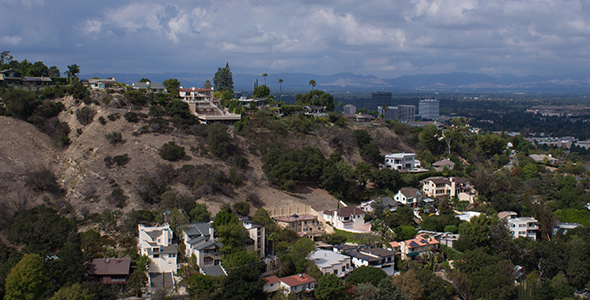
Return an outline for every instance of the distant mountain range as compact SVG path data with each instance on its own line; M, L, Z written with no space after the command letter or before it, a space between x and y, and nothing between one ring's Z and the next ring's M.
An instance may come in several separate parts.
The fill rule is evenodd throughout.
M295 90L305 90L310 88L309 82L312 78L317 83L316 88L327 90L414 90L418 89L441 90L539 90L570 91L590 89L590 79L561 79L545 77L535 75L523 76L517 76L508 74L495 76L460 72L436 74L405 75L397 78L387 79L382 79L372 75L361 75L350 73L340 73L332 75L321 75L305 73L287 73L269 74L266 81L271 90L279 89L278 79L282 78L284 82L282 86L284 91ZM162 82L167 79L176 78L180 81L183 87L201 87L208 79L212 81L214 74L191 73L181 72L171 73L131 74L126 73L110 74L95 73L83 74L81 78L88 78L97 77L101 78L114 77L117 81L129 84L138 81L142 78L147 78L155 82ZM234 84L236 89L248 92L253 90L256 79L259 85L263 85L265 80L261 75L249 74L233 74Z

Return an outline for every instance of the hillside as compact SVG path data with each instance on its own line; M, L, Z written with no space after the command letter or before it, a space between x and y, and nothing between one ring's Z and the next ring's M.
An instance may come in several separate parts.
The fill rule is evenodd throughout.
M3 137L0 147L1 190L5 196L2 200L5 215L9 217L16 208L30 207L50 200L53 204L70 210L80 216L117 209L111 195L114 189L120 188L128 198L122 210L149 208L148 204L139 197L138 193L145 185L141 178L156 177L167 171L177 172L185 165L211 165L229 175L232 163L198 151L190 151L206 145L206 139L169 125L163 134L145 128L150 126L144 118L135 124L121 117L130 110L124 107L94 103L89 106L68 96L61 99L65 108L57 118L69 125L71 144L66 148L56 146L53 140L30 123L13 118L0 117L0 133ZM249 166L244 172L244 183L225 192L203 193L173 180L168 186L178 195L190 195L199 203L206 203L214 215L222 204L246 201L248 196L258 198L264 208L310 205L317 211L336 207L337 200L325 190L312 183L298 184L292 192L286 192L270 185L263 171L260 155L249 150L261 143L266 135L263 129L257 129L258 134L254 137L238 135L230 127L229 132L239 154L248 160ZM382 154L395 150L412 151L392 130L379 124L362 124L341 130L330 124L318 126L306 134L286 132L281 136L281 144L287 149L296 149L306 146L319 148L327 158L335 150L333 139L337 136L345 146L344 160L352 165L362 160L354 144L352 129L361 128L370 131L381 147ZM54 173L66 193L62 200L58 197L47 198L48 194L32 192L25 184L27 173L47 169ZM158 153L161 146L171 141L185 148L187 154L182 160L174 162L163 160ZM76 111L86 106L96 110L93 122L85 126L76 119ZM128 154L129 162L123 166L106 166L104 157ZM112 132L121 132L123 143L111 144L105 136ZM134 107L132 112L148 114L149 106ZM113 121L108 118L116 113L120 117ZM95 94L91 97L98 99L101 95ZM103 116L105 125L98 121Z

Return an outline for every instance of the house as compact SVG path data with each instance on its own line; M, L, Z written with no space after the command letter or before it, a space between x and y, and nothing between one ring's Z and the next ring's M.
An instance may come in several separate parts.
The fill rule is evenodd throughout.
M392 211L396 211L398 206L398 205L402 204L390 197L386 196L387 197L378 197L380 198L369 200L371 201L361 202L360 208L362 209L366 212L371 212L375 210L376 209L380 209Z
M513 234L513 238L524 237L530 238L536 240L537 233L539 229L537 220L533 218L527 217L517 217L518 213L511 211L503 211L498 213L498 220L506 220L506 224L508 228Z
M305 214L301 215L294 214L290 216L274 217L274 218L279 226L293 230L297 232L301 236L307 236L313 239L315 237L320 235L324 233L324 224L318 220L317 216L309 214Z
M347 206L334 210L328 210L324 211L324 219L332 224L335 228L344 230L349 229L353 229L361 227L365 224L364 216L367 213L363 210L354 206Z
M266 281L263 287L263 291L270 293L275 292L281 290L284 294L297 293L305 291L306 292L312 291L317 286L317 282L314 278L307 274L303 273L279 278L276 276L271 276L263 278Z
M202 101L212 101L214 96L214 92L213 88L208 89L206 88L185 88L179 87L179 95L182 100L188 103L196 103Z
M360 248L356 250L350 250L346 253L351 257L352 264L356 267L367 266L379 268L383 269L387 274L391 276L395 273L394 267L395 263L395 253L396 252L380 248Z
M0 73L0 86L13 85L22 85L22 78L21 73L18 72L10 69L6 70L1 70Z
M396 251L397 248L401 254L402 259L407 259L408 257L421 256L429 252L438 247L439 243L437 240L425 233L421 233L423 234L418 234L415 238L399 242L391 242L390 244L392 251Z
M97 258L93 259L90 265L89 272L88 274L93 277L100 282L104 284L116 284L122 286L126 285L130 275L131 271L131 259L129 256L125 256L125 257L117 259L118 258Z
M302 274L298 274L290 276L282 277L280 279L281 284L281 288L288 294L293 293L297 293L305 291L306 292L312 291L317 286L317 282L314 278L307 274L303 273Z
M553 158L551 154L548 155L544 154L530 154L529 157L533 159L535 162L540 163L546 163L557 164L559 159Z
M394 196L394 200L405 205L409 205L416 206L421 204L422 200L422 194L418 189L405 187L399 190Z
M141 255L146 255L151 259L151 263L149 267L149 273L177 273L177 254L178 246L172 242L173 236L173 232L169 225L165 224L161 226L147 227L142 224L138 224L139 238L139 248Z
M390 153L385 155L384 167L399 171L408 170L421 167L420 161L415 159L415 153Z
M455 163L452 161L448 159L442 159L444 160L440 160L432 164L433 168L438 172L443 171L443 170L446 166L448 170L452 170L454 167Z
M206 222L199 222L190 224L182 228L183 238L185 245L185 253L186 257L190 257L194 255L201 272L206 275L221 276L228 275L221 265L221 259L223 254L220 250L224 245L216 240L216 233L210 223Z
M249 251L257 251L262 258L266 256L266 239L267 241L266 231L264 226L258 223L252 221L248 219L242 219L241 222L248 232L250 237L253 242L251 249L246 249Z
M254 98L240 97L238 100L238 102L244 106L250 107L253 105L256 107L260 107L264 105L266 100L265 98Z
M374 117L368 114L354 113L356 114L342 114L342 117L346 118L350 121L359 122L368 122L374 119Z
M457 217L462 221L469 222L474 217L478 217L482 214L480 212L468 211L466 212L464 212L456 216Z
M353 265L352 267L351 257L346 255L327 250L317 250L310 255L310 260L315 263L324 275L334 274L340 278L344 277L353 271Z
M160 83L156 82L152 82L146 81L148 82L136 82L132 83L131 87L135 90L145 89L152 93L166 93L168 92L164 86Z
M557 222L557 223L552 229L552 235L556 235L558 232L562 234L566 234L568 232L566 231L572 230L579 227L583 227L584 226L578 223L573 223Z
M444 245L452 248L453 247L453 243L457 241L459 238L459 234L455 234L450 232L440 232L421 230L417 232L419 233L417 234L428 234L429 237L432 237L439 242L439 245Z
M116 78L100 79L95 78L93 79L85 79L81 80L81 82L84 86L89 87L93 90L103 90L108 88L112 88L116 86L118 86L118 82L114 79Z
M304 111L304 114L309 115L324 115L325 113L325 107L321 106L308 105L304 105L303 107Z
M447 196L451 198L457 196L460 201L467 201L474 203L477 192L468 179L459 177L430 177L421 181L423 194L428 197L434 197L432 198Z

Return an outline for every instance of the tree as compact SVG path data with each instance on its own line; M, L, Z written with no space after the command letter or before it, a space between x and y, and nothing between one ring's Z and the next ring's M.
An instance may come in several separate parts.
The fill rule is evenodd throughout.
M143 78L138 82L147 82L145 83L150 82L151 82L151 80L147 78Z
M247 216L249 214L250 208L250 204L244 201L240 201L242 202L238 202L233 205L233 210L237 212L239 214L243 216Z
M93 109L87 106L85 106L80 109L76 109L76 117L80 124L84 125L88 125L92 123L94 118L96 114L96 110Z
M208 222L210 219L211 214L208 210L207 204L205 204L197 203L195 206L189 213L191 220L191 222Z
M225 64L227 65L223 68L219 67L213 79L215 91L224 92L222 91L229 90L233 92L234 85L232 73L228 63Z
M176 145L174 141L170 141L162 146L159 151L159 153L162 158L166 160L172 161L176 161L184 157L185 155L185 148L179 145Z
M375 286L379 284L382 279L387 278L387 273L384 271L382 269L368 266L361 266L350 273L346 279L346 282L356 286L357 285L363 283L370 283Z
M180 100L171 100L166 106L166 112L168 115L172 117L176 116L181 118L182 119L188 119L192 115L190 111L188 103L184 101Z
M181 84L180 83L178 79L173 78L165 80L163 83L162 83L173 98L178 98L179 96L179 88Z
M48 70L48 76L51 77L60 77L61 75L60 69L55 66L50 66Z
M46 288L48 281L44 274L45 273L43 259L37 254L29 254L24 256L14 268L13 267L6 279L5 289L6 291L4 299L7 300L30 300L39 299L46 290Z
M49 72L49 69L43 62L39 61L33 64L27 71L26 75L28 76L37 77L47 77Z
M212 87L212 85L209 79L207 79L203 86L204 89L211 89Z
M346 288L343 281L334 274L330 274L327 276L321 277L318 281L318 283L314 293L315 297L319 300L338 300L347 299Z
M412 269L400 276L397 276L392 279L393 284L399 289L404 296L406 300L416 300L421 298L423 291L423 287L421 283L417 278L416 274Z
M76 74L80 73L80 67L76 64L72 64L74 65L68 65L68 71L64 72L65 75L67 75L70 81L70 85L72 82L72 78L78 78Z
M253 92L253 96L259 98L267 97L270 93L270 89L265 85L263 85L255 88Z
M79 283L76 283L70 286L63 287L48 300L90 300L94 299L93 295L85 288Z
M340 245L346 242L347 238L345 235L339 232L335 232L331 234L324 233L320 238L322 241L328 244L333 245Z
M251 265L247 265L231 270L226 278L223 285L224 291L222 299L225 300L239 300L246 299L259 300L266 299L267 296L263 290L263 288L266 280L260 279L260 270L255 266Z
M264 77L265 83L264 85L266 86L267 85L266 81L266 77L269 75L267 73L263 73L262 76Z
M309 84L312 88L311 90L313 91L314 90L316 85L317 85L315 80L311 79L313 80L310 80Z
M280 78L278 81L280 85L280 100L282 103L282 83L284 82L283 79Z

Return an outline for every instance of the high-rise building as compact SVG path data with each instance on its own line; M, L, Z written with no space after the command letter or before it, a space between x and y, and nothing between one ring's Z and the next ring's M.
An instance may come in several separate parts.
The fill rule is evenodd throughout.
M398 115L398 107L396 106L379 106L378 109L378 116L383 115L385 120L395 120L399 118Z
M439 119L439 101L435 99L425 99L419 101L419 113L423 121L424 120L432 120Z
M398 117L399 121L404 122L414 122L415 120L415 105L399 105L398 108Z
M343 110L343 114L356 114L356 106L355 106L351 104L346 104L348 105L344 105Z
M392 103L392 93L390 92L373 92L372 95L372 99L371 104L373 107L386 106L390 106Z

